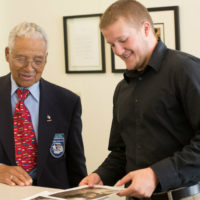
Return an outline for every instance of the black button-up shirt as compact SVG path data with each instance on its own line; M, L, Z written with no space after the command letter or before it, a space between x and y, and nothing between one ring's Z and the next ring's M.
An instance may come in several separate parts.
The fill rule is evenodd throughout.
M200 181L200 60L195 57L179 51L170 50L160 41L159 41L145 70L140 72L133 70L127 70L124 74L124 79L118 85L115 91L114 98L113 119L109 144L109 149L111 152L105 161L96 171L101 177L105 184L113 184L128 172L147 167L151 167L155 172L160 182L161 191L165 191L175 188L189 185Z

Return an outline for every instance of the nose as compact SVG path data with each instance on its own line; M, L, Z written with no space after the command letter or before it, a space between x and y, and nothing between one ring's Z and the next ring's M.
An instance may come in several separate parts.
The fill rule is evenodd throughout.
M112 47L114 54L118 55L116 56L121 56L123 54L124 50L124 49L121 45L117 44L116 44Z
M25 64L25 69L30 72L31 71L35 70L34 69L32 65L32 62L34 61L27 61L26 66Z

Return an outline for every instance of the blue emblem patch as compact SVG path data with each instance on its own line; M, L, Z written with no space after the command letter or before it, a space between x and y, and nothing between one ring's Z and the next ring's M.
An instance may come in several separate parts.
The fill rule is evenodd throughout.
M50 150L51 155L56 158L61 158L59 157L63 156L65 148L64 135L64 133L56 133L53 140Z

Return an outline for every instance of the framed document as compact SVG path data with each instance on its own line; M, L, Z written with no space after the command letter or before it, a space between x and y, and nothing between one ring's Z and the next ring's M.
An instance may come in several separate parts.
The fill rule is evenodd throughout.
M105 50L104 39L100 31L99 27L99 23L101 14L94 14L92 15L65 16L63 17L64 33L65 60L66 69L66 73L101 73L105 72Z
M151 16L154 23L155 32L157 36L158 37L166 44L168 48L180 50L180 46L179 29L179 7L177 6L173 6L169 7L164 7L148 8L148 10ZM116 73L120 72L124 72L126 68L125 64L120 58L115 55L114 54L112 50L111 51L111 56L112 72Z

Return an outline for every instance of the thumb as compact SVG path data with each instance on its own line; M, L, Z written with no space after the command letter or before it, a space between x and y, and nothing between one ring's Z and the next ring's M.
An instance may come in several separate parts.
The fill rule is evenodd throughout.
M79 186L89 185L88 184L88 182L87 177L83 179L82 179L79 184Z
M122 179L117 182L116 186L121 186L128 182L132 180L132 176L131 178L130 174L127 174L127 175L122 178Z
M91 173L93 174L89 175L88 182L88 186L90 187L94 187L94 185L102 185L102 181L100 177L97 173Z

